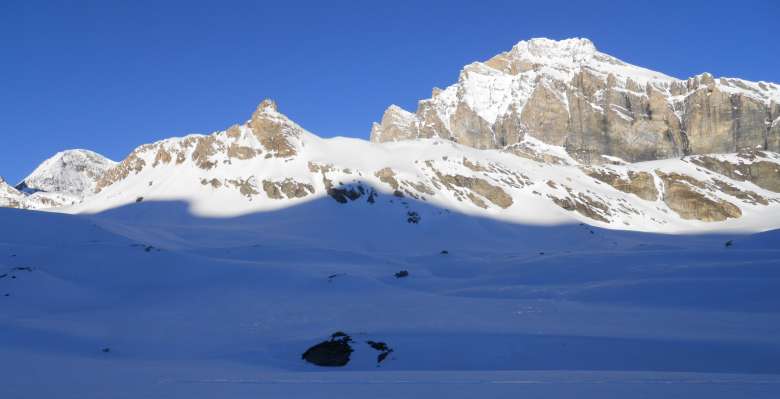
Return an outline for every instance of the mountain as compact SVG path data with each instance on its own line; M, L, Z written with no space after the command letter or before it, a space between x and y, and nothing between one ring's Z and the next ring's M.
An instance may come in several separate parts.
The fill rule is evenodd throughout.
M30 194L20 191L10 185L0 176L0 207L4 207L26 209L46 209L55 208L66 205L73 205L79 201L79 199L68 194L41 192L37 192Z
M434 89L431 99L421 100L414 114L392 105L385 112L380 123L373 126L370 141L381 142L420 138L441 137L480 149L511 147L528 135L548 144L564 147L570 155L586 163L603 163L603 155L617 157L629 162L674 158L686 155L736 152L746 149L759 149L780 152L780 85L766 82L754 82L733 78L716 78L706 73L682 80L629 64L597 50L593 43L586 39L550 40L546 38L518 42L512 49L483 62L475 62L463 68L457 82L443 90Z
M22 206L22 202L24 198L23 194L11 186L0 176L0 207L26 208L28 207Z
M7 183L3 181L0 196L0 206L28 209L46 209L74 205L94 193L97 182L107 169L114 167L118 163L92 151L81 149L61 151L44 161L29 175L14 187L10 187Z
M59 152L42 163L29 175L16 186L17 189L31 194L37 192L58 193L67 194L81 198L91 195L94 191L97 182L104 172L118 163L92 151L81 149L75 149Z
M94 213L145 201L186 201L195 215L227 217L294 206L324 197L343 204L360 203L397 213L401 219L418 224L441 216L435 211L422 211L426 206L521 223L544 224L583 222L604 227L667 232L713 229L712 221L721 229L763 230L780 226L776 215L780 205L780 155L769 151L746 150L736 154L705 155L629 164L614 158L604 166L587 165L570 156L562 147L548 145L528 134L507 150L480 150L439 138L380 143L344 138L323 139L305 130L278 111L275 102L265 99L246 123L208 135L193 135L142 145L97 180L95 194L68 211Z

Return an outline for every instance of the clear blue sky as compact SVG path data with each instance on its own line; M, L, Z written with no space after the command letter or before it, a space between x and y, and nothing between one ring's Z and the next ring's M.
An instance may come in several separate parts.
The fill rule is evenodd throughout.
M534 37L589 37L600 50L622 59L681 78L706 71L717 75L780 82L780 2L774 1L531 1L318 1L306 2L284 1L64 1L0 0L0 130L0 174L15 183L45 158L64 148L89 148L119 161L137 145L172 136L215 131L246 120L264 96L278 100L280 110L309 130L322 136L340 135L367 138L371 122L379 119L386 106L393 102L414 111L418 99L428 97L433 86L444 87L454 82L462 65L507 50L519 40Z

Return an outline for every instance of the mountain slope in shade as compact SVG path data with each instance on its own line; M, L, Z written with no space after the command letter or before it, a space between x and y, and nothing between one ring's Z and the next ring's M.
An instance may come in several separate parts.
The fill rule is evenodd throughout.
M694 154L731 153L746 149L780 151L780 85L766 82L753 82L732 78L715 78L707 73L683 80L629 64L600 51L588 39L570 39L564 40L533 39L520 42L511 49L484 62L475 62L463 68L457 83L443 90L434 89L432 98L420 101L415 114L393 105L386 110L381 122L372 127L371 140L377 142L436 137L446 138L474 148L503 148L514 145L528 135L548 144L564 147L570 155L586 163L602 163L604 155L618 157L630 162L671 158Z
M359 202L398 213L400 218L414 224L442 216L436 211L421 211L426 203L438 208L519 223L550 224L581 221L605 227L668 232L715 229L762 230L780 226L780 182L777 178L780 158L776 153L753 150L737 154L699 156L630 164L614 159L602 166L588 166L571 157L563 147L548 145L528 135L507 150L479 150L439 138L391 143L372 143L361 140L341 138L323 139L311 134L279 112L274 102L266 99L247 122L210 135L195 135L168 139L138 147L125 160L105 172L96 184L97 194L67 211L94 213L142 201L185 201L191 205L191 211L200 216L233 216L294 206L325 196L346 206Z

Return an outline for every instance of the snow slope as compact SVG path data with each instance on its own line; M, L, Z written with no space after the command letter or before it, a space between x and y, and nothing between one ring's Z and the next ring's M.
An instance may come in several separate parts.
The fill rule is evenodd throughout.
M322 197L294 207L227 218L195 218L184 202L144 201L90 216L0 209L0 349L1 397L23 398L252 397L565 397L775 397L780 392L779 289L777 230L751 236L735 235L671 236L593 228L586 225L530 226L459 214L421 203L418 210L426 216L440 212L442 217L412 225L401 218L403 212L362 202L346 205ZM322 369L300 360L304 350L339 330L353 336L355 352L346 368ZM395 351L380 366L366 340L384 341ZM408 269L409 277L398 279L393 274Z

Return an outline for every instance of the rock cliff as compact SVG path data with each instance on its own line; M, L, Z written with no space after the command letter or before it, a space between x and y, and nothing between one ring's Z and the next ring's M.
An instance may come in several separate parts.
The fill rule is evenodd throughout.
M601 52L587 39L569 39L560 41L534 39L520 42L511 49L484 62L476 62L463 68L457 83L443 90L434 88L432 98L420 101L415 114L391 105L385 112L380 123L375 123L371 132L371 141L382 142L420 138L441 137L480 149L494 149L514 145L527 135L552 145L563 146L570 155L585 163L603 163L603 155L618 157L629 162L653 160L708 153L733 153L745 149L780 151L780 85L766 82L753 82L732 78L716 78L706 73L684 80L673 78L657 72L631 65Z

